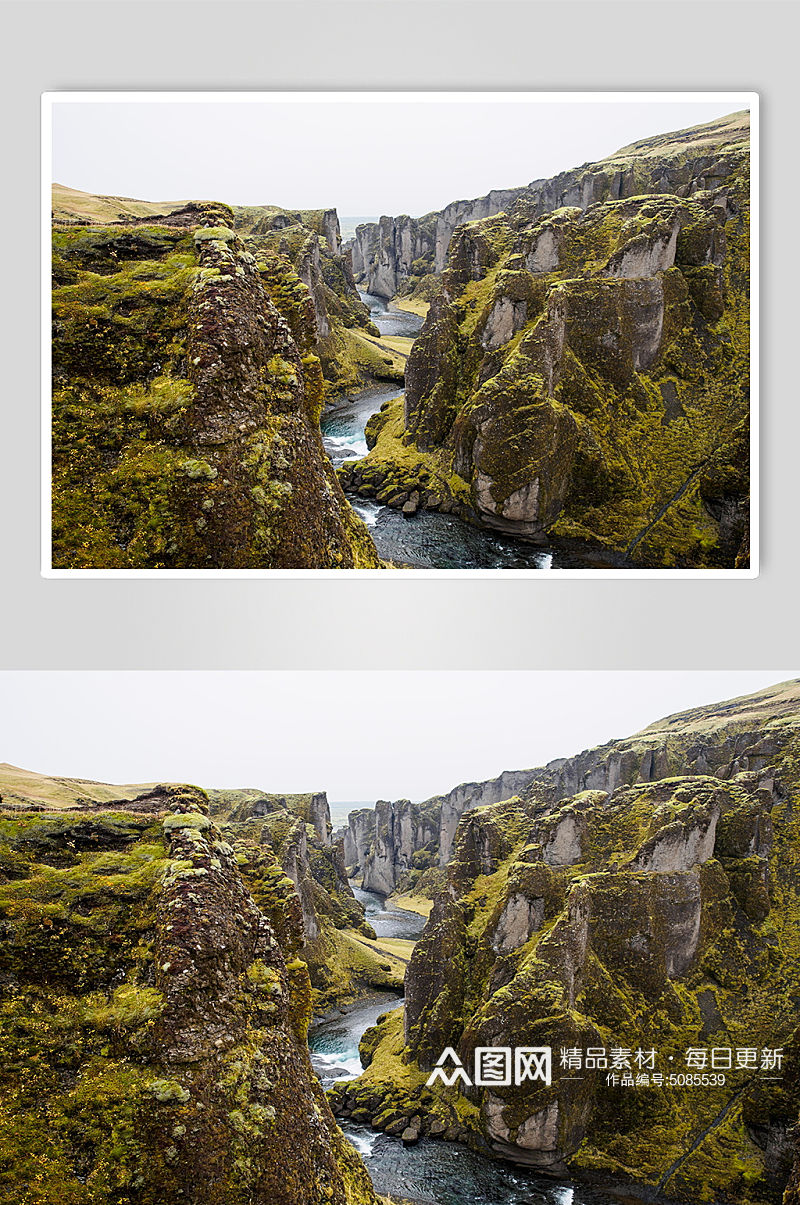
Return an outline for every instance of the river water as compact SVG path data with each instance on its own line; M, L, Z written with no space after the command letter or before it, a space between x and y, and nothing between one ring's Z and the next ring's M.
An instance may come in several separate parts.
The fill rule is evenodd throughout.
M351 883L355 898L365 907L366 920L373 926L378 936L416 940L425 926L427 918L423 915L393 906L377 894L363 889Z
M351 506L367 525L380 556L398 565L424 569L528 569L625 567L624 563L612 562L595 550L577 552L532 545L473 526L451 515L422 510L408 519L400 511L348 493ZM321 423L324 446L335 468L347 460L358 459L368 454L364 431L367 420L386 401L403 395L400 386L378 386L343 399L323 414ZM397 308L370 294L361 293L362 300L370 307L371 317L383 335L415 337L424 321L422 317Z
M578 1186L554 1182L499 1161L487 1159L458 1144L424 1137L414 1146L404 1146L401 1140L345 1120L339 1122L345 1135L361 1155L378 1192L405 1198L421 1205L610 1205L607 1200ZM341 1014L314 1025L309 1036L312 1064L325 1089L338 1080L353 1079L362 1071L357 1047L365 1030L374 1024L379 1016L401 1005L397 995L377 992L372 998ZM416 939L426 923L423 916L387 905L381 896L353 887L355 896L365 906L366 916L378 935Z

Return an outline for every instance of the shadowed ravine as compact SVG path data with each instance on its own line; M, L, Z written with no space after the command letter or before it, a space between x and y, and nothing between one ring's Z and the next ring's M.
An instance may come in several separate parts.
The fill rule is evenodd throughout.
M396 509L348 492L349 503L367 525L380 556L398 566L425 569L512 569L599 568L611 563L598 549L586 552L535 546L471 525L450 514L422 511L409 519ZM403 395L400 386L378 385L343 399L324 413L321 422L324 447L335 468L347 461L363 458L367 453L364 431L367 420L387 401ZM362 299L370 306L371 316L382 335L414 337L422 326L423 318L366 293L361 293ZM624 568L625 564L613 564L617 568Z
M480 1156L463 1146L425 1137L412 1146L405 1146L401 1139L373 1131L371 1127L343 1120L340 1127L365 1162L377 1191L425 1205L602 1205L607 1199L576 1185L556 1183ZM326 1090L337 1080L353 1079L362 1071L357 1048L362 1035L382 1013L398 1006L398 999L390 993L377 994L337 1017L313 1026L309 1036L313 1066ZM379 937L416 938L425 924L424 916L388 905L381 897L354 886L355 897L365 906L367 919Z

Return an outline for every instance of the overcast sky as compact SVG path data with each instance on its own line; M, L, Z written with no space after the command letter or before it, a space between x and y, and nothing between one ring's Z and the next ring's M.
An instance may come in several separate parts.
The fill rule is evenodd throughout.
M289 208L336 207L341 215L420 214L444 207L450 201L480 196L494 188L514 187L605 156L634 140L711 120L745 106L730 102L574 102L432 103L356 101L269 102L57 102L53 108L53 180L89 192L156 200L213 199L235 204L274 204Z
M492 778L504 769L529 768L615 738L624 737L675 711L740 695L800 675L796 670L768 672L534 671L506 672L259 672L0 672L0 760L42 773L120 783L181 780L207 787L256 787L272 793L327 790L330 800L421 799L447 791L460 782Z

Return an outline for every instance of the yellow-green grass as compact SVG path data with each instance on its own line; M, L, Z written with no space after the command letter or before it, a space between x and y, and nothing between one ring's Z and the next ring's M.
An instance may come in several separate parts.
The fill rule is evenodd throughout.
M411 939L389 938L383 937L376 939L369 938L354 930L343 930L344 934L353 942L366 949L377 953L385 957L393 969L400 972L401 980L412 954L415 943Z
M402 989L408 962L385 949L378 944L355 930L344 929L337 932L337 941L336 966L339 973L363 982L377 983L381 981L380 986L389 989Z
M392 894L391 899L392 905L398 908L417 913L427 918L429 916L433 906L432 900L422 896L410 893Z
M365 336L374 342L377 347L382 348L387 348L391 351L395 351L407 359L415 340L408 336L390 336L382 335L379 340L371 336Z
M81 220L98 223L118 221L133 217L137 218L168 214L186 204L186 201L152 202L123 197L96 195L55 183L52 187L52 212L55 221L72 221Z
M410 297L396 297L392 300L391 305L399 309L424 317L426 316L430 307L430 303L420 298Z
M404 374L405 369L406 355L389 345L388 339L371 336L360 330L349 330L348 334L352 341L365 353L366 366L372 367L373 371L377 368L381 371L388 371L400 375Z
M109 803L133 799L157 785L152 783L117 785L73 778L52 777L30 771L5 763L0 763L0 796L5 805L28 806L32 804L44 804L50 809L63 809L70 810L87 803Z

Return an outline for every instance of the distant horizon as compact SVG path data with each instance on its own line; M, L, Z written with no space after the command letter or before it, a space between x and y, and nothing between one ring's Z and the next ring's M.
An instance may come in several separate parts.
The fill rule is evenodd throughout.
M504 101L476 100L477 94L434 94L438 99L416 103L412 92L401 101L371 93L336 104L308 92L297 96L294 103L262 96L259 100L192 100L189 94L174 94L166 100L123 100L128 94L99 93L90 100L66 100L67 94L53 94L53 180L78 191L157 203L184 200L211 200L239 206L273 205L289 210L335 208L340 216L407 214L416 218L441 210L453 201L474 199L494 190L514 189L603 158L636 141L705 124L748 108L725 92L665 101L662 94L632 93L625 99L538 100L535 94L512 94ZM339 137L343 120L353 138ZM314 146L314 155L297 153L303 146ZM209 143L216 147L213 158L206 153Z
M0 674L3 728L2 760L39 775L120 785L146 783L193 783L207 789L258 789L270 794L297 794L324 790L334 804L429 798L447 793L461 783L490 780L505 770L529 769L630 735L671 714L758 692L800 675L798 670L748 671L322 671L5 671Z

